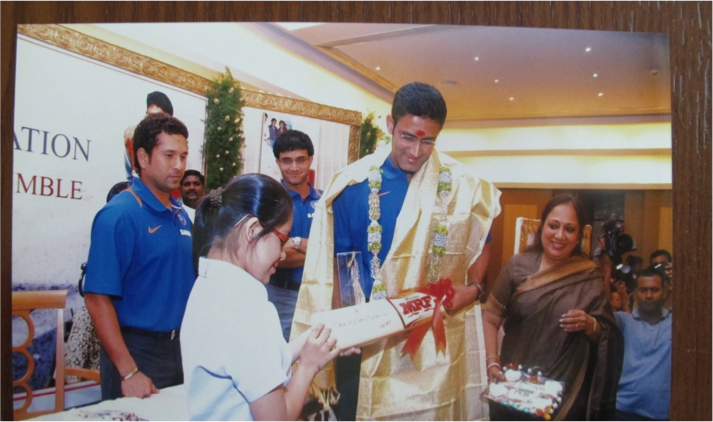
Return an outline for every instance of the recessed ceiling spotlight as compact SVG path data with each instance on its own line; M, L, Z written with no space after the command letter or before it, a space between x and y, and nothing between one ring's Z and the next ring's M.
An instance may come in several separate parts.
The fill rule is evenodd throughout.
M378 71L382 70L381 69L381 67L380 66L376 66L375 70L376 69Z
M475 58L474 56L474 61L479 61L479 57L477 55Z
M599 74L595 73L593 75L594 78L598 77L598 75Z
M441 84L443 86L455 86L458 84L457 81L451 80L444 80L446 81L442 81Z
M598 92L598 96L601 97L604 95L601 91L599 94Z
M494 82L497 83L500 81L497 79L495 79Z
M514 97L510 97L509 99L510 101L514 101Z
M585 50L585 52L590 52L591 51L591 47L586 47Z

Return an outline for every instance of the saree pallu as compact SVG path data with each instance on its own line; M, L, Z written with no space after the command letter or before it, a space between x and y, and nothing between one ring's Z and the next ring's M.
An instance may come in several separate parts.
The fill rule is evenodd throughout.
M486 384L481 314L479 304L474 304L445 319L447 346L445 354L437 354L432 330L427 333L414 359L400 353L407 336L399 335L363 348L357 412L357 419L420 420L446 420L479 419L487 417L487 409L479 397ZM440 277L450 278L453 284L465 284L467 270L480 254L492 221L500 212L498 200L500 192L489 183L474 177L459 163L447 156L434 151L424 166L412 177L402 210L398 217L392 245L381 270L388 295L393 296L405 290L425 285L431 253L431 237L439 215L435 211L438 181L441 164L452 170L452 190L446 204L449 233L446 253L441 262ZM334 240L332 206L334 200L347 186L366 180L371 165L381 166L390 153L390 149L383 149L353 164L336 174L317 206L312 228L302 284L293 321L292 336L297 336L308 328L312 313L332 308ZM335 393L333 367L329 366L315 378L323 400Z
M604 281L595 263L580 257L573 257L544 271L537 272L542 258L541 254L529 252L514 257L508 262L496 282L486 309L504 318L504 336L501 351L501 360L503 364L513 363L542 372L545 377L565 382L562 404L555 414L555 420L587 420L606 419L613 415L616 402L616 392L623 359L623 338L617 324L607 297ZM601 335L597 344L593 344L583 331L572 333L565 332L559 325L560 318L571 309L583 310L596 319L601 328ZM502 408L493 407L492 419L506 416L501 414Z

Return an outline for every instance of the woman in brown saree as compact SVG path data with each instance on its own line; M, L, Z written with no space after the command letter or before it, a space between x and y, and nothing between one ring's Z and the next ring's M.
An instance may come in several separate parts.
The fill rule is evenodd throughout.
M489 380L504 380L502 366L511 363L541 371L545 377L564 382L565 386L562 402L554 414L555 420L580 420L607 419L614 410L623 354L623 340L610 306L604 281L597 266L582 254L580 245L585 219L584 207L577 198L567 195L554 198L545 206L534 246L525 253L516 255L508 261L495 282L483 313L487 368ZM492 420L530 420L530 415L493 403L490 407ZM500 355L497 351L497 333L502 324L505 332Z

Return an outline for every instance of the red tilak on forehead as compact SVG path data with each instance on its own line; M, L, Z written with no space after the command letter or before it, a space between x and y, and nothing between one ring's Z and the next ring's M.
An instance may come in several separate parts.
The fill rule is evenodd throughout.
M421 130L417 130L419 131L416 131L416 135L419 137L423 137L425 134L425 132Z

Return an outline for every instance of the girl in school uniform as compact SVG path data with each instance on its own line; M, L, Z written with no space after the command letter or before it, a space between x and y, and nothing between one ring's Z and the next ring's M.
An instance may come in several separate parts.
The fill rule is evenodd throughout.
M288 238L292 222L292 200L281 184L270 177L258 174L248 174L234 178L222 189L217 189L203 199L197 209L193 232L194 256L198 257L198 276L190 296L182 325L181 336L184 373L186 378L188 404L191 420L296 420L302 408L312 379L323 366L340 353L335 340L330 338L330 330L317 326L289 344L283 338L276 308L268 301L265 287L279 262L285 256L282 249ZM299 363L291 374L291 365L298 359Z

